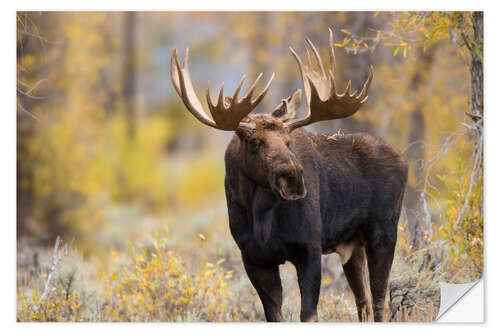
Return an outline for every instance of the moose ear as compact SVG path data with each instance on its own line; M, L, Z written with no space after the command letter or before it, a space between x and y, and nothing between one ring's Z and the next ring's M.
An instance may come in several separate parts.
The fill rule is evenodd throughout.
M282 100L280 104L276 107L272 113L272 116L281 120L285 122L294 118L297 110L300 106L302 93L301 89L298 89L294 94L287 98Z

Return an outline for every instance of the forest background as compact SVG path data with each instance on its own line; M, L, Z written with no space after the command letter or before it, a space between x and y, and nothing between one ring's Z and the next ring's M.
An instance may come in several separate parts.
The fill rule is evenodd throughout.
M276 73L273 87L256 112L267 112L302 84L288 45L303 52L307 36L326 54L328 26L334 29L339 83L351 80L355 90L362 84L371 63L376 71L367 104L355 117L312 125L308 130L327 135L364 131L382 137L402 151L411 168L399 233L397 252L390 282L388 319L399 321L433 321L439 307L439 282L470 282L483 275L483 20L481 12L267 12L215 13L107 12L18 12L16 16L17 80L17 321L251 321L264 319L260 303L243 270L239 252L229 232L223 185L223 152L232 135L204 127L187 112L171 86L169 74L170 55L174 46L190 48L190 70L200 97L208 79L215 84L224 81L227 92L235 88L242 73L252 77ZM322 321L356 321L355 305L335 254L325 257L319 314ZM282 266L285 294L284 314L287 320L298 320L299 295L292 266Z

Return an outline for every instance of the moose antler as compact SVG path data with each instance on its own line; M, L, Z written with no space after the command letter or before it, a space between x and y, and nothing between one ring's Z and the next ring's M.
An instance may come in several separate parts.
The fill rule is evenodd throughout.
M194 91L188 68L188 48L186 51L183 69L180 65L177 52L177 48L172 52L170 69L172 82L175 89L189 111L199 120L204 124L220 130L233 131L240 127L250 126L242 121L262 100L265 96L274 77L274 72L264 89L253 101L252 96L258 82L262 76L261 72L250 88L247 94L242 99L238 100L238 95L245 79L245 75L242 76L241 80L232 97L223 98L223 83L219 92L217 104L214 105L210 96L210 85L207 86L206 97L210 112L212 116L213 120L208 117Z
M297 62L301 75L308 104L308 115L304 118L295 120L289 123L290 130L320 121L343 118L353 115L364 104L368 96L368 89L372 81L373 75L373 68L371 65L369 76L364 84L361 92L356 96L357 91L350 93L351 81L349 80L343 93L337 94L334 75L335 69L335 60L333 38L333 32L329 28L330 58L330 64L329 75L327 76L318 52L310 40L306 39L308 45L314 54L319 69L319 73L313 69L309 51L307 50L308 63L305 66L295 51L290 46L290 50Z

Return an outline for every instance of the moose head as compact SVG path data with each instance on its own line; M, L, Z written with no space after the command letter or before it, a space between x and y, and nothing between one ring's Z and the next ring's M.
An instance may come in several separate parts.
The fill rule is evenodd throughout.
M262 73L257 77L245 96L240 99L239 94L245 79L244 74L232 97L224 97L223 84L220 89L217 102L213 102L210 96L210 87L208 83L206 98L212 119L207 116L193 88L188 67L188 50L186 50L183 68L181 67L176 49L172 52L170 72L173 86L189 111L204 124L220 130L235 131L240 140L239 152L243 170L251 180L263 187L269 189L284 200L296 200L305 197L307 192L303 176L303 169L294 152L291 132L299 128L320 121L344 118L352 115L365 103L373 76L373 68L370 68L370 73L360 93L355 92L351 93L351 81L349 80L343 92L337 93L334 74L335 70L335 62L333 34L330 28L329 33L330 69L326 72L317 50L310 40L305 40L314 55L319 71L314 70L309 51L307 50L307 64L303 63L295 51L291 47L290 50L297 62L302 79L308 108L307 116L300 119L294 119L297 110L301 103L302 93L300 89L289 97L282 100L270 114L261 114L249 115L264 98L274 77L274 72L263 90L256 98L251 99Z

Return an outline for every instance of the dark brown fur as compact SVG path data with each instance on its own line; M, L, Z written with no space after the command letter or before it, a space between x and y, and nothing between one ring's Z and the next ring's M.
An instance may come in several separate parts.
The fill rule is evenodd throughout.
M378 137L361 133L328 137L320 135L314 135L300 128L290 132L282 121L269 115L249 116L248 121L256 125L252 130L237 130L225 153L226 176L225 185L231 232L241 252L245 268L250 279L259 294L268 321L282 321L282 290L278 266L288 260L296 266L301 296L301 321L317 320L317 308L321 278L321 255L338 251L342 258L344 271L355 297L360 320L373 311L375 321L383 320L384 305L387 287L397 236L397 227L405 185L407 180L407 166L399 152ZM367 267L370 274L369 288L364 284Z

